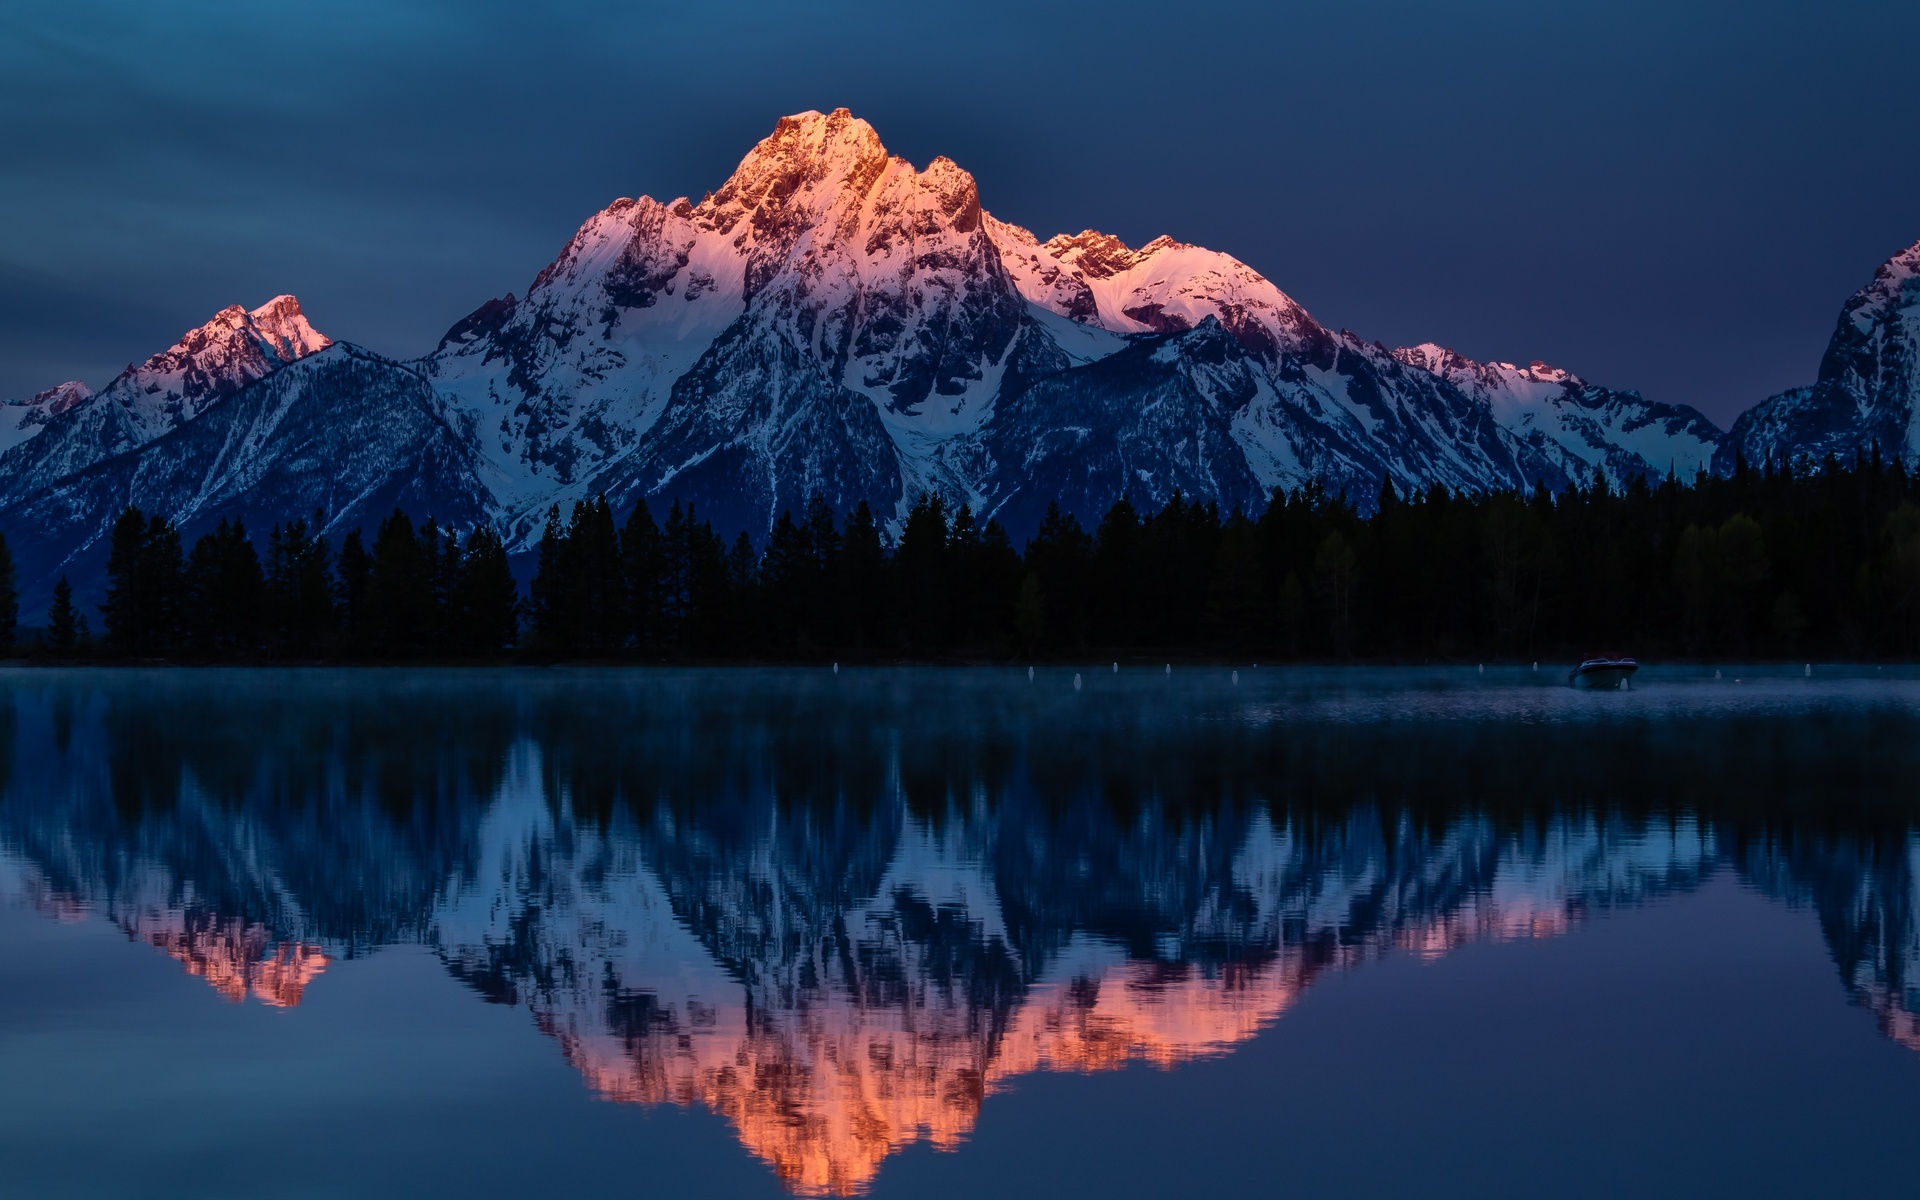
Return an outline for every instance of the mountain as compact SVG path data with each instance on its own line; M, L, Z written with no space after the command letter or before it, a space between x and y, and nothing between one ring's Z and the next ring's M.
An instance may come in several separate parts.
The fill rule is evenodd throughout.
M1822 462L1830 455L1845 461L1874 451L1912 463L1920 460L1920 245L1919 241L1882 264L1869 284L1847 300L1821 362L1816 383L1772 396L1738 417L1716 454L1714 469L1730 473L1738 462Z
M333 342L311 326L294 296L282 295L251 311L232 305L184 336L171 347L127 369L98 394L88 393L84 384L65 384L28 402L29 412L7 432L7 447L0 457L0 508L12 506L44 486L115 455L143 446L165 433L185 425L230 394L277 369L330 346ZM47 404L44 419L34 420L34 404L64 389L65 399Z
M57 576L66 574L77 589L90 590L103 576L107 534L115 517L129 504L171 517L188 543L224 518L243 520L260 536L274 524L321 514L324 528L337 536L360 526L369 531L396 507L461 528L492 521L494 510L486 463L473 453L471 432L452 419L439 395L417 371L341 342L240 387L138 449L93 463L0 508L0 527L7 531L28 612L42 609Z
M1554 462L1570 477L1589 479L1595 470L1604 470L1611 480L1672 474L1687 481L1709 467L1723 433L1692 407L1646 401L1639 393L1595 386L1564 370L1536 361L1526 368L1504 362L1480 363L1431 342L1392 351L1397 360L1445 379L1491 409L1496 423Z
M938 442L976 428L987 414L999 373L1024 325L1024 308L984 231L973 179L943 158L921 171L887 153L871 127L842 111L784 118L720 190L698 203L623 199L587 222L520 301L508 297L457 326L427 363L428 374L485 432L485 451L511 481L501 500L518 541L533 535L546 504L603 491L621 501L671 492L695 500L724 527L767 528L781 507L798 507L817 489L843 510L864 499L891 515L917 487L964 488L963 476L941 469Z
M1254 511L1276 490L1317 482L1366 510L1389 478L1400 491L1560 488L1602 469L1612 479L1730 469L1732 461L1880 446L1920 454L1914 418L1917 246L1894 260L1848 305L1816 386L1780 395L1746 416L1727 439L1695 410L1599 386L1544 364L1479 363L1430 343L1396 350L1323 325L1269 280L1230 255L1161 236L1137 248L1095 229L1043 239L986 211L974 178L945 157L919 168L889 153L872 127L843 110L784 117L716 191L697 200L620 199L587 220L523 293L490 300L454 324L431 353L405 364L353 348L273 392L254 388L332 347L287 295L251 312L232 307L94 394L75 382L0 410L0 528L30 546L32 570L80 570L111 509L132 499L189 526L237 515L257 530L317 503L329 529L348 529L393 499L451 524L493 523L518 553L533 549L549 508L605 493L613 504L689 502L722 533L760 532L818 492L842 515L865 502L895 531L919 495L933 491L1026 537L1053 500L1091 524L1124 494L1149 511L1175 497ZM187 433L246 394L252 397L221 424Z
M452 327L422 369L471 420L506 485L500 499L514 545L530 545L548 505L605 491L619 507L640 498L692 500L723 528L762 529L817 490L842 512L863 501L895 521L923 490L1004 518L1018 535L1035 520L1036 464L1079 479L1073 507L1094 519L1125 491L1151 507L1176 492L1229 505L1257 505L1271 489L1321 478L1367 504L1389 473L1401 484L1484 488L1565 483L1560 466L1496 424L1484 402L1356 337L1327 330L1269 282L1232 257L1162 237L1137 251L1097 231L1045 241L984 211L974 178L944 157L920 170L888 153L871 126L842 110L785 117L719 190L700 201L620 200L588 221L523 296L495 299ZM1173 345L1210 318L1231 337ZM1168 351L1120 352L1152 338ZM1076 463L1082 441L1101 457Z

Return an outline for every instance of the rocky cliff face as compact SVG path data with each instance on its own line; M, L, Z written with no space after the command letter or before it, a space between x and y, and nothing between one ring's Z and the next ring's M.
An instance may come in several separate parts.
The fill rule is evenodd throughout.
M1722 472L1731 471L1740 459L1756 465L1768 462L1818 465L1830 455L1846 462L1877 451L1885 457L1920 463L1920 242L1883 263L1870 283L1845 303L1813 386L1787 390L1760 403L1737 418L1717 453L1714 466Z

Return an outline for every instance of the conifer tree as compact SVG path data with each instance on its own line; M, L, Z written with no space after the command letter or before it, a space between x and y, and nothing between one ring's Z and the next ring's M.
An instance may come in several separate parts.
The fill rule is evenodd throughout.
M488 656L513 645L518 639L518 587L512 575L505 546L498 534L486 526L477 526L469 535L460 562L456 604L463 651Z
M574 506L561 557L564 590L567 596L561 630L562 641L568 649L599 655L619 650L626 642L629 626L626 604L626 580L614 519L604 494L590 502L580 501Z
M4 537L0 535L0 652L11 648L17 640L19 613L19 598L15 568L11 552Z
M109 646L121 655L144 656L164 654L172 649L180 618L183 580L183 565L179 535L170 522L157 515L147 519L138 508L129 506L116 521L110 534L107 601L101 608L107 623Z
M329 548L318 532L325 520L317 511L311 525L303 518L271 529L263 582L268 640L278 654L295 657L315 657L327 650L337 624L336 591Z
M631 638L644 654L657 653L662 641L664 566L662 535L643 498L637 502L620 535L620 551L626 586L626 599Z
M1046 605L1044 626L1049 645L1062 647L1084 645L1088 631L1088 595L1093 546L1076 517L1061 510L1057 502L1051 502L1035 536L1028 544L1024 563L1035 574Z
M538 547L536 572L529 588L529 622L535 643L544 650L551 652L564 648L564 628L569 600L566 594L566 533L557 504L550 507Z
M887 576L887 557L877 524L867 502L862 500L849 519L841 539L841 549L835 582L836 592L834 604L846 621L842 643L858 650L874 649L884 644Z
M692 603L694 564L696 544L692 514L677 498L672 505L662 531L661 554L661 619L663 648L679 649L688 642Z
M948 563L950 529L944 503L938 495L923 493L908 514L894 558L894 571L897 587L897 609L902 635L909 650L919 654L937 653L948 646L949 606L951 600Z
M434 590L434 563L430 562L410 518L398 508L379 525L374 544L365 600L372 647L388 657L404 657L421 654L436 647L443 619Z
M368 596L372 572L372 558L365 550L360 529L355 529L344 537L337 559L337 609L348 647L353 653L362 654L370 652L373 624L369 610Z
M75 648L79 637L78 625L79 615L73 602L72 588L66 576L61 575L55 585L48 614L47 644L56 655L70 654Z
M794 521L790 511L782 511L769 533L766 548L759 564L758 578L764 599L768 638L777 652L784 653L809 645L813 640L809 628L811 593L817 566L808 531Z
M183 633L189 647L197 654L227 656L252 653L258 646L257 630L261 616L263 585L259 558L241 522L230 523L223 517L216 529L197 540L186 562L184 581Z

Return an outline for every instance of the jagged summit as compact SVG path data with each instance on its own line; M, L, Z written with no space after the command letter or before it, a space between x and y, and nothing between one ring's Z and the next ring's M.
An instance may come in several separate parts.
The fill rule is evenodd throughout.
M204 324L186 333L172 347L128 368L103 391L102 396L122 402L151 435L196 417L208 404L279 367L334 344L311 326L295 297L281 294L251 312L237 304L223 309Z
M622 499L692 486L688 473L727 472L716 497L748 507L714 514L761 525L817 488L848 504L866 498L890 513L903 490L900 458L924 459L925 443L976 428L986 417L1026 310L983 226L976 182L949 159L936 158L924 170L888 153L871 126L842 109L784 117L717 190L701 200L621 199L587 221L519 301L490 304L456 326L425 368L484 433L483 448L503 481L502 499L514 538L533 536L547 504L601 491ZM917 482L951 492L967 487L933 463Z
M1075 235L1056 235L1042 244L1026 229L992 220L988 225L1009 269L1026 300L1068 318L1120 333L1175 332L1194 327L1208 315L1216 317L1252 354L1272 364L1283 354L1327 347L1335 336L1312 319L1304 308L1252 268L1229 255L1159 236L1136 251L1117 237L1089 229Z
M1400 361L1436 374L1463 372L1485 380L1517 380L1554 385L1570 383L1582 386L1585 382L1573 373L1538 360L1525 366L1503 361L1478 362L1450 348L1428 341L1415 346L1397 348L1392 351L1393 356Z

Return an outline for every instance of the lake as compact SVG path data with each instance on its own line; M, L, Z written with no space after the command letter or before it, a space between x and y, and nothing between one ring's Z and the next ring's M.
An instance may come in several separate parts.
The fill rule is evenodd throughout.
M1920 1095L1920 674L1910 668L1648 668L1630 692L1574 692L1554 670L1228 668L1100 664L975 670L9 671L0 684L0 1195L169 1197L674 1196L1785 1196L1911 1193Z

